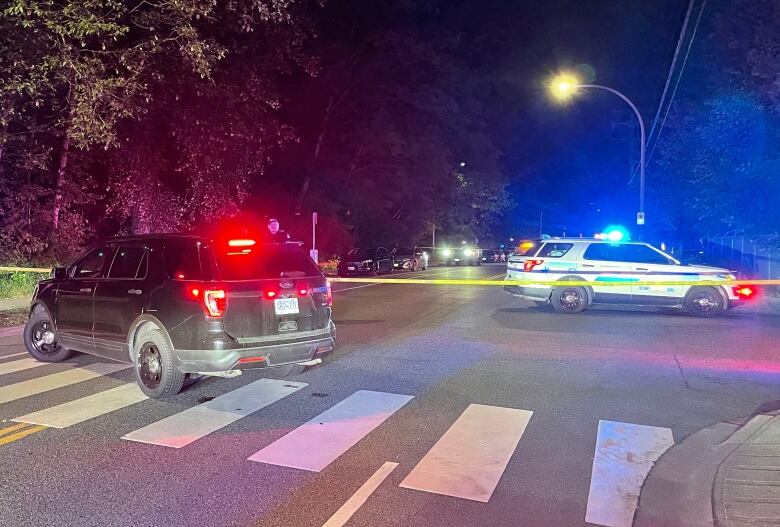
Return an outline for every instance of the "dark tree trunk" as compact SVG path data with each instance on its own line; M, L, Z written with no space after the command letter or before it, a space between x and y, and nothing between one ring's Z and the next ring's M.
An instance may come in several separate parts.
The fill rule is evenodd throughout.
M55 188L55 192L53 212L53 227L54 231L57 231L59 226L59 219L63 202L63 188L65 184L65 175L68 163L70 140L70 138L66 131L62 142Z

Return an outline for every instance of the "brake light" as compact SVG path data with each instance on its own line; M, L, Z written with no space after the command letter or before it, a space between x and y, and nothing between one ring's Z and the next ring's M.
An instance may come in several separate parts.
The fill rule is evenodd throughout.
M308 294L308 290L305 288L300 288L298 291L298 295L301 296L305 296Z
M523 268L525 272L529 272L533 270L536 266L542 265L544 262L544 260L536 259L528 259L526 260L525 260Z
M250 247L255 245L257 241L250 239L233 239L228 241L228 246L233 247Z
M264 292L265 297L270 299L276 297L277 294L276 291L270 290Z
M218 290L204 290L203 295L203 303L209 316L216 317L221 317L225 312L227 305L227 299L225 290L220 289Z
M201 291L197 288L192 288L190 291L190 292L194 298L199 298L200 292Z
M326 290L325 301L324 303L326 307L331 307L333 303L333 296L332 287L330 281L326 281Z
M757 290L753 286L745 285L733 287L733 291L736 296L741 299L746 300L754 298L757 294Z

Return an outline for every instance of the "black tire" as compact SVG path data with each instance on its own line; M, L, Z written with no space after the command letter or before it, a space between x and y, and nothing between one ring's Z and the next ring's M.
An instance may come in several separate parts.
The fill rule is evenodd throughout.
M23 339L27 352L35 359L42 362L59 362L67 359L72 356L73 351L64 347L58 342L56 329L47 312L43 308L39 307L33 311L24 328L23 333Z
M184 385L187 376L176 367L173 350L162 330L155 327L142 330L135 341L134 350L134 369L137 382L142 391L148 396L155 399L167 398L178 394Z
M278 379L282 379L301 374L306 368L306 366L301 364L290 364L281 366L268 368L268 373L270 378Z
M701 286L697 287L692 287L685 298L684 307L689 314L699 317L712 317L722 315L726 310L726 303L723 297L719 291L713 287L707 286Z
M415 259L414 259L411 264L410 269L413 272L415 272L419 270L419 264L417 260Z
M379 264L377 263L375 263L373 267L372 273L374 276L378 276L380 273Z
M569 314L579 313L583 311L587 308L588 300L587 292L584 287L574 286L558 286L553 289L551 298L551 302L556 311Z

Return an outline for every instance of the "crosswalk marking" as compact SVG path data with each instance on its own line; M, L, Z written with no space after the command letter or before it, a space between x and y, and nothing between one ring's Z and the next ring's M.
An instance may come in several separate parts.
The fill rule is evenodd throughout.
M17 422L43 425L54 428L65 428L128 406L147 399L136 383L131 383L114 388L19 417L11 420Z
M26 358L19 360L1 363L0 364L0 375L10 374L48 364L49 363L41 362L31 358Z
M121 439L175 448L181 448L295 392L307 386L305 383L277 380L264 378L227 393L207 402L168 417L125 435Z
M399 464L392 462L385 462L350 498L330 519L323 524L323 527L343 527L368 498Z
M674 442L671 429L666 428L601 420L599 424L586 513L586 522L609 527L630 527L632 523L642 485L653 464Z
M0 387L0 404L24 398L92 379L120 371L131 367L130 365L115 363L96 363L29 380Z
M534 412L526 410L475 404L471 404L407 476L399 486L407 488L484 502L488 502Z
M414 396L372 391L360 390L248 458L253 461L319 472L340 456L412 399Z

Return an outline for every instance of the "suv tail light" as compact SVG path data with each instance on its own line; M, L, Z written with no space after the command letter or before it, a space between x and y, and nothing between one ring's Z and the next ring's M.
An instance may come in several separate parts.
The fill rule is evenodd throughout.
M544 262L544 260L536 259L526 259L523 268L525 272L529 272L533 270L536 266L542 265Z
M746 285L741 285L739 286L734 286L733 291L734 295L743 300L748 300L757 297L757 290L754 286Z
M207 289L203 291L203 304L207 312L207 314L213 317L221 317L225 312L227 305L227 300L226 291L222 289Z
M333 297L332 286L330 281L326 281L326 292L324 305L327 307L331 307L333 303Z

